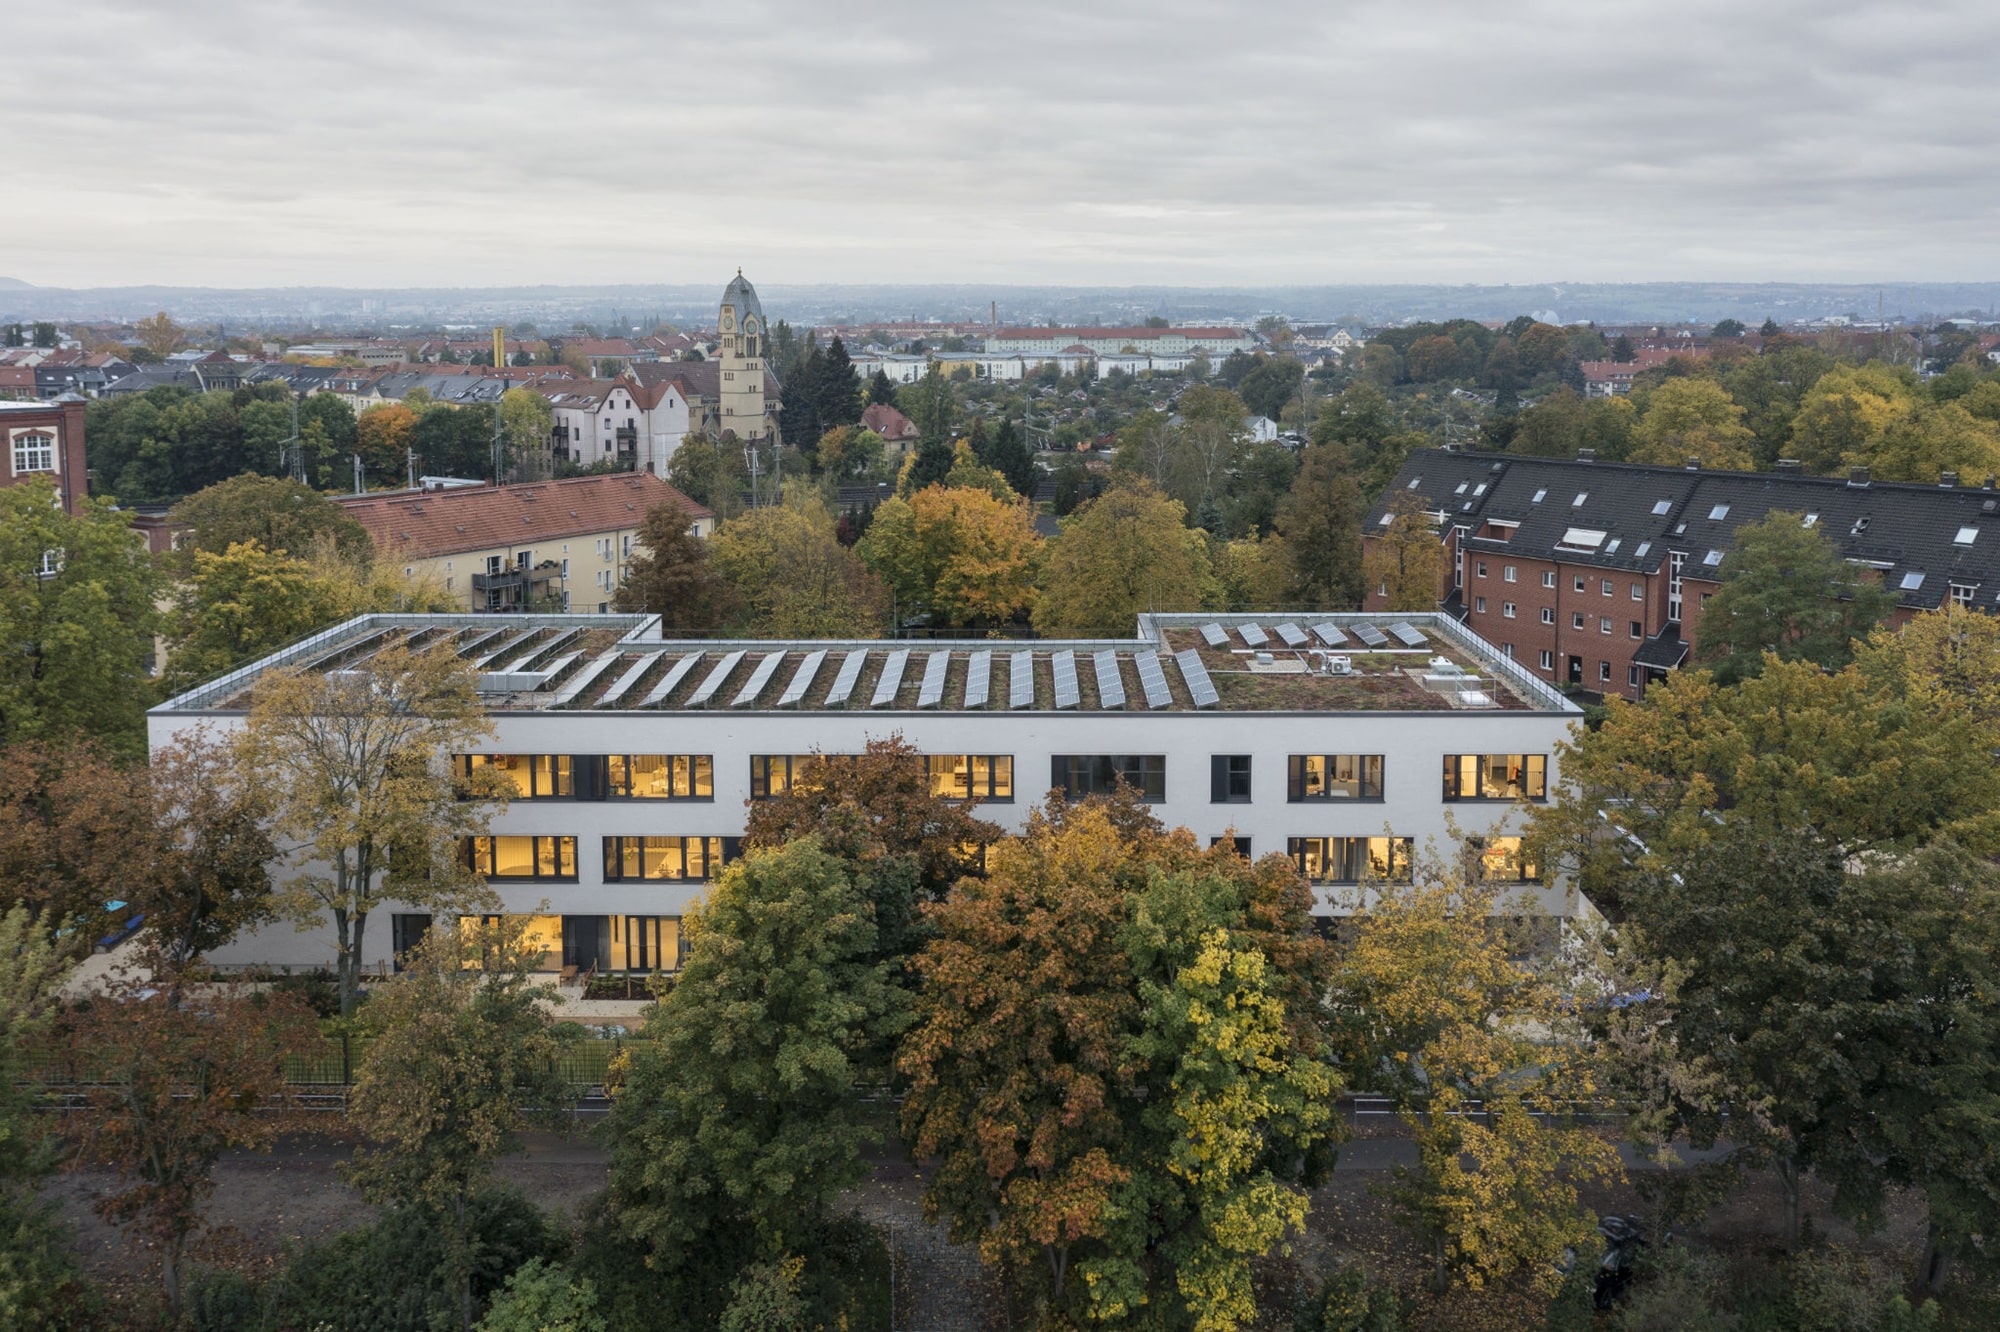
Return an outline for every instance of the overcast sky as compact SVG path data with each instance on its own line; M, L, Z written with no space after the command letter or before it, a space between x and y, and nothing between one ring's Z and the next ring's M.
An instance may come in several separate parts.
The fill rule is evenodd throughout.
M1582 2L1039 0L977 5L937 0L478 4L67 0L5 5L0 60L8 150L0 175L0 274L44 285L418 285L711 281L740 265L759 282L1303 283L1683 280L1990 280L1998 277L2000 5L1991 0Z

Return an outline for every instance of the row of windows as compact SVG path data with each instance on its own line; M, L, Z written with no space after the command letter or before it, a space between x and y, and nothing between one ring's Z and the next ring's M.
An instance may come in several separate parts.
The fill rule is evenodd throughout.
M603 881L701 882L711 878L740 854L739 838L711 836L615 836L603 838ZM1322 883L1357 883L1372 879L1404 881L1410 877L1414 845L1413 838L1382 836L1348 837L1289 837L1286 852L1307 879ZM498 836L467 837L463 850L467 865L491 880L577 880L577 839L571 836ZM1478 838L1484 877L1491 882L1537 882L1538 867L1524 858L1520 837ZM1249 839L1238 837L1235 848L1248 856Z
M1631 581L1628 586L1630 599L1634 601L1644 601L1644 583ZM1543 570L1540 584L1545 588L1552 589L1557 586L1557 573L1553 570ZM1615 596L1615 580L1606 578L1600 580L1600 594L1605 597ZM1509 583L1517 582L1517 566L1509 564L1502 567L1502 580ZM1573 591L1580 593L1587 592L1588 579L1582 575L1574 575L1573 580ZM1479 578L1486 578L1488 574L1487 562L1479 559L1475 564L1475 575Z
M1415 839L1407 837L1371 836L1367 837L1296 837L1287 839L1287 853L1303 876L1315 883L1360 883L1372 880L1406 882L1411 878ZM1514 836L1473 839L1482 879L1490 883L1531 883L1540 881L1539 869L1524 856L1521 837Z
M461 779L489 765L506 774L520 799L616 799L713 800L715 791L712 755L462 755L455 759ZM1443 800L1546 799L1546 755L1445 755ZM1289 755L1287 759L1287 800L1294 803L1383 799L1385 764L1382 754ZM1165 800L1165 755L1057 755L1052 757L1051 785L1073 798L1110 793L1121 779L1150 801ZM1010 802L1014 797L1013 756L1007 755L926 755L932 793L947 799ZM812 755L754 755L750 757L751 799L766 800L786 794ZM1252 798L1252 755L1216 755L1211 758L1211 803L1248 803ZM1489 774L1512 774L1504 781Z

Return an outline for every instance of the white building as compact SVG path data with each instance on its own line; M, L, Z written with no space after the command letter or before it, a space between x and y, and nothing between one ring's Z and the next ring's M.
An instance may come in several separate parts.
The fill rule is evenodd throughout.
M1192 354L1199 351L1218 359L1234 351L1250 352L1258 342L1251 331L1238 327L1091 327L1087 328L1006 328L997 330L985 339L988 352L1056 352L1078 344L1097 353L1116 353L1128 350L1150 354Z
M665 479L672 456L694 425L690 407L678 384L670 380L648 384L630 378L611 381L552 381L534 386L549 399L552 411L551 451L556 458L587 465L615 459Z
M494 743L454 762L502 766L521 794L466 850L511 912L531 916L551 967L651 970L678 966L681 918L737 846L748 802L782 793L801 755L856 753L871 739L900 735L928 756L939 793L980 799L980 813L1012 831L1053 786L1081 795L1127 778L1165 822L1256 855L1287 854L1314 883L1318 914L1345 913L1368 878L1405 873L1412 854L1447 841L1449 823L1485 837L1491 875L1521 888L1543 912L1568 915L1574 902L1566 884L1543 885L1518 854L1521 812L1557 787L1557 751L1581 710L1447 615L1351 616L1143 616L1136 638L1101 641L770 642L662 641L654 618L639 616L510 616L503 629L481 616L372 616L354 620L151 710L148 731L155 751L192 727L239 727L261 673L290 664L366 671L370 652L407 634L447 632L462 657L481 662ZM217 951L215 962L314 965L331 961L331 936L276 926ZM429 924L429 918L393 906L372 917L364 955L379 962Z

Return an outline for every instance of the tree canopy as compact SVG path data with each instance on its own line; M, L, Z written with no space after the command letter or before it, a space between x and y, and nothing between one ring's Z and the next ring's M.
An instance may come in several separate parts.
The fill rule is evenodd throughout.
M1142 480L1125 482L1079 508L1044 552L1041 590L1032 615L1037 631L1051 636L1106 637L1130 634L1140 612L1203 609L1220 590L1213 576L1204 536L1184 526L1185 508Z
M1877 579L1861 579L1818 528L1804 526L1800 514L1777 511L1739 528L1721 566L1722 585L1700 612L1696 660L1713 668L1719 680L1728 684L1761 671L1768 654L1779 660L1808 662L1836 670L1852 658L1851 644L1872 629L1893 609L1894 595Z

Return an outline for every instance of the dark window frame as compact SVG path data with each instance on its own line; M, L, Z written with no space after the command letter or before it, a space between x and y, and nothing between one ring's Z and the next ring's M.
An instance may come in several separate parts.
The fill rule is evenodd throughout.
M489 881L512 882L576 882L579 878L577 863L577 837L563 835L487 834L461 839L461 861L470 869ZM536 872L528 874L504 874L499 872L499 844L502 840L531 842L530 857ZM555 872L541 872L545 863L555 864ZM545 857L544 843L549 844Z
M712 835L610 835L602 838L603 878L605 883L708 883L740 854L740 838ZM648 842L675 843L682 869L680 873L651 875L645 872L646 851L651 850L665 851L664 847L647 847ZM699 846L700 872L692 871L696 858L689 855L690 844Z
M1111 794L1120 778L1137 789L1143 802L1156 803L1165 801L1165 755L1052 755L1052 786L1074 800L1096 794Z
M1548 754L1483 754L1447 754L1443 756L1442 799L1447 802L1496 801L1509 803L1521 800L1544 804L1548 798ZM1488 760L1496 758L1520 760L1520 794L1514 795L1498 791L1487 793ZM1473 792L1465 793L1464 761L1473 760Z
M1377 754L1296 754L1287 756L1287 803L1380 803L1384 798L1386 765L1385 756ZM1322 766L1330 771L1334 760L1358 760L1355 766L1359 776L1355 781L1361 788L1360 795L1333 794L1331 777L1322 775L1322 794L1306 794L1307 764L1312 759L1321 759ZM1367 769L1372 765L1372 793Z
M1234 804L1251 803L1253 799L1253 755L1211 755L1211 804Z

